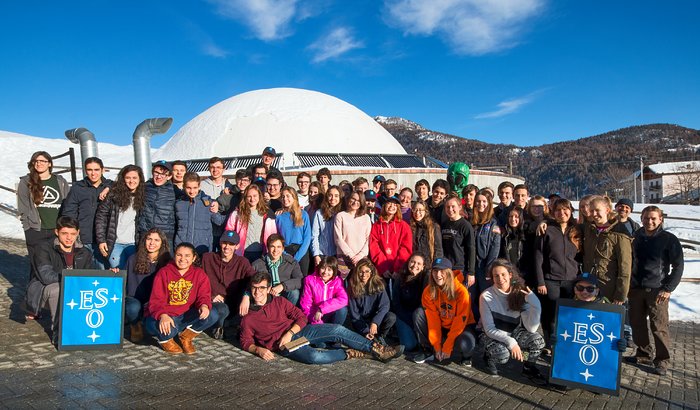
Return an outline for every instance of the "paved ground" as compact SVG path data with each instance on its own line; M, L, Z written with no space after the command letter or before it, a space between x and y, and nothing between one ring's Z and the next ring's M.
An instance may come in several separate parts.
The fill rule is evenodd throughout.
M156 346L125 343L123 350L59 353L50 344L45 321L25 323L20 306L29 273L23 242L4 240L0 241L0 396L0 406L10 408L96 408L193 407L278 408L312 407L317 408L466 408L510 409L547 408L567 409L650 408L699 408L698 377L698 359L700 351L700 325L680 322L672 324L674 362L668 376L660 378L636 366L623 365L621 397L612 397L576 390L563 393L535 386L519 375L517 366L510 366L498 377L490 377L476 368L462 368L454 364L443 366L428 364L419 365L400 359L386 365L370 360L354 360L323 366L307 366L281 358L271 363L266 363L225 341L216 341L205 336L195 340L199 350L196 356L165 356Z

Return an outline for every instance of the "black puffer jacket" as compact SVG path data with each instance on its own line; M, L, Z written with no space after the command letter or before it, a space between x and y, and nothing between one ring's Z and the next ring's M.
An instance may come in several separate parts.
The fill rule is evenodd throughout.
M96 244L107 243L108 247L108 256L112 252L117 236L117 228L119 216L119 208L112 198L112 193L111 193L98 205L97 212L95 216L95 232ZM138 244L139 238L138 229L133 242ZM134 222L138 221L140 212L137 212L137 216Z
M61 215L71 217L75 219L79 222L80 232L80 237L83 244L91 244L95 243L94 226L94 222L97 209L99 202L99 194L106 188L112 186L112 181L104 178L96 188L86 177L85 179L74 184L71 188L66 198L63 202Z
M137 231L142 234L154 227L163 230L169 237L173 236L176 230L175 203L176 199L172 184L170 181L160 186L156 186L151 179L145 183L145 193L144 208L137 218Z

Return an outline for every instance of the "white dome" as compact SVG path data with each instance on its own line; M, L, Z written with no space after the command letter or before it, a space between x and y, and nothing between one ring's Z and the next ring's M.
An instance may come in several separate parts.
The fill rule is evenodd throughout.
M226 157L253 155L260 155L266 146L271 146L279 153L284 153L283 163L286 168L297 164L293 152L330 153L407 154L398 141L373 119L352 105L329 95L309 90L289 88L275 88L247 92L227 99L208 109L187 123L153 155L156 159L177 160L208 158L213 156Z

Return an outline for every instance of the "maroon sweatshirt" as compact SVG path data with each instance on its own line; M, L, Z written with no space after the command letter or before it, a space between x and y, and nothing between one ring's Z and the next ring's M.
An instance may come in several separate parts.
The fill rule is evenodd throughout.
M209 278L211 285L211 292L212 296L221 295L225 298L226 302L234 306L239 304L244 292L248 285L248 279L256 273L248 260L244 257L234 254L232 258L229 262L223 262L220 255L214 252L204 253L202 260L202 267Z
M260 346L272 351L276 351L280 348L277 343L284 333L290 329L295 323L302 328L307 325L307 319L301 310L293 305L285 298L281 296L275 297L269 296L266 304L262 306L251 305L249 313L243 317L241 324L240 342L243 349L247 351L251 345Z
M211 310L211 286L208 278L204 271L200 268L192 266L184 275L180 275L175 263L171 261L156 273L147 310L143 315L152 317L158 320L162 314L167 314L172 317L179 316L185 313L193 306L197 309L203 305L207 305Z

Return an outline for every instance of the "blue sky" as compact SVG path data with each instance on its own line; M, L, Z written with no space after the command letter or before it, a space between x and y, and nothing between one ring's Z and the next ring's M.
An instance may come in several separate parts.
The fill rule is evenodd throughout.
M417 122L428 128L488 142L533 145L580 138L627 126L660 122L700 129L700 2L690 0L666 2L651 1L443 0L226 0L80 1L50 2L28 1L0 1L0 130L62 139L64 130L85 125L100 141L128 145L135 126L147 117L172 116L175 122L168 134L153 139L155 147L163 143L185 123L209 107L233 95L260 88L285 87L308 88L339 97L371 115L400 116Z

